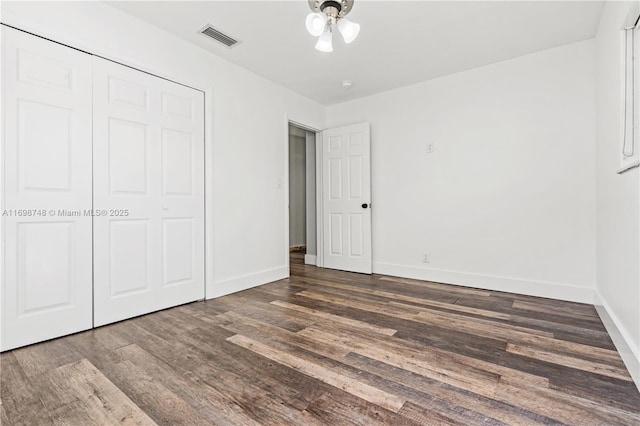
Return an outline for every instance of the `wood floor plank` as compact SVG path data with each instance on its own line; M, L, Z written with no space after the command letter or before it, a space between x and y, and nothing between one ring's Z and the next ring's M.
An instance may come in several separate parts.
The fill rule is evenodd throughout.
M459 297L451 292L447 292L435 287L429 287L421 288L417 286L394 282L385 282L375 278L370 279L368 283L358 279L330 280L305 276L306 277L300 279L296 278L295 282L297 285L306 286L305 290L314 290L329 291L328 287L332 287L335 293L345 295L353 295L353 291L346 290L336 286L326 285L328 283L345 285L366 290L372 290L418 298L435 302L454 304ZM370 300L387 301L387 299L382 296L360 292L360 296Z
M271 298L264 300L261 298L253 301L249 304L244 300L237 298L237 296L232 295L225 297L225 302L234 307L232 311L244 314L251 317L257 318L275 324L279 327L292 331L297 331L304 328L308 321L298 315L287 315L286 311L274 308L269 302L273 301Z
M305 409L310 402L328 389L323 383L308 377L294 370L271 361L226 341L227 336L235 334L224 328L233 323L232 321L219 327L208 327L181 334L178 338L180 342L187 345L194 353L194 358L202 360L215 360L215 363L206 362L183 372L183 374L195 374L194 379L215 383L217 375L223 372L232 372L271 394L281 403L301 411ZM273 332L273 326L265 323L269 333ZM281 333L291 333L281 328ZM173 367L181 370L181 364Z
M118 350L121 356L139 368L148 376L153 378L165 388L176 395L194 410L190 413L191 419L197 419L200 423L212 421L219 424L240 425L259 425L253 419L244 414L242 409L231 401L225 395L201 381L193 375L177 372L170 366L160 361L133 343ZM130 386L137 387L137 377L130 376L126 378L131 382ZM166 404L160 399L156 399L157 404ZM214 411L209 410L212 406L218 408ZM158 411L157 407L152 411Z
M519 336L513 341L532 347L536 347L545 350L579 356L583 354L591 354L606 363L619 364L621 360L617 351L584 344L560 339L548 338L544 336L530 335Z
M601 363L586 360L564 355L527 347L520 345L509 343L507 346L507 351L513 353L521 355L538 360L546 361L565 366L615 378L631 382L632 378L626 369Z
M0 402L0 425L3 424L7 425L8 423L9 425L9 419L7 415L3 404L2 403L1 399Z
M381 281L386 281L395 282L417 286L421 288L432 288L444 291L452 292L458 294L464 294L476 296L487 297L491 296L491 292L489 291L464 287L458 286L451 286L444 284L425 281L413 279L396 277L385 277L380 278Z
M559 322L546 319L535 318L511 314L508 317L509 321L529 327L538 327L543 330L548 330L554 334L554 336L559 332L582 336L591 341L599 341L609 339L606 330L596 330L582 326L560 323Z
M49 342L33 345L26 348L20 348L13 351L15 357L21 366L27 376L32 376L72 362L81 360L84 357L70 345L63 340L56 339Z
M269 393L281 403L300 411L304 410L312 400L329 390L328 386L299 372L244 349L225 340L220 341L215 330L203 329L181 337L182 342L188 342L201 352L200 358L215 360L215 363L204 363L190 371L195 374L196 378L211 383L216 383L216 376L223 372L232 372L238 376Z
M268 341L274 338L282 340L288 343L310 351L322 356L327 356L331 357L335 356L339 358L347 354L349 350L339 346L330 344L329 342L323 342L320 344L315 340L300 334L276 327L266 323L258 321L240 314L232 313L225 313L224 316L232 321L224 326L225 329L263 342Z
M265 425L296 425L300 424L315 425L322 425L305 412L301 412L297 410L293 410L281 404L268 393L253 384L230 372L221 372L216 377L216 383L209 383L230 396L243 410L246 414L251 416L259 423Z
M531 411L567 424L582 425L637 425L640 420L640 416L636 413L616 409L609 406L605 407L592 401L547 388L542 389L534 386L529 386L525 383L511 383L505 380L501 382L496 393L495 399L501 401L517 405Z
M381 347L375 344L369 344L365 342L342 338L334 334L314 328L308 328L299 333L314 338L318 340L340 345L346 348L350 348L352 352L374 359L385 362L396 367L445 383L483 395L491 397L495 392L499 378L497 375L460 364L449 363L444 359L435 359L433 353L427 351L419 352L405 347L401 353Z
M15 351L10 352L6 352L0 355L0 396L2 397L3 409L9 421L3 424L29 425L34 424L52 424L51 411L45 406L40 398L41 386L34 386L34 382L26 375L15 357Z
M599 322L599 318L596 311L590 306L577 306L577 304L561 303L563 302L546 303L538 301L527 301L515 300L512 306L516 309L526 310L562 316L567 316L571 318L580 317L578 318Z
M616 412L637 413L638 407L640 407L638 388L631 382L603 376L569 368L563 368L563 372L554 376L549 378L549 384L548 388L559 393L563 397L572 396L576 396L580 399L595 405L600 409L604 409Z
M347 393L330 392L323 395L319 398L313 401L305 411L315 418L323 425L339 425L343 426L352 425L364 426L375 425L403 425L410 426L425 423L415 422L409 416L397 414L365 401L364 403ZM432 416L429 420L433 420L436 416Z
M356 297L349 298L313 291L304 291L297 294L297 295L338 305L355 307L362 310L369 311L408 320L446 326L453 328L460 328L474 331L486 336L506 340L517 336L528 337L532 334L552 338L554 333L550 333L518 326L474 318L467 317L452 313L442 313L432 310L423 309L413 305L409 305L392 302L385 304L367 301L363 301Z
M448 310L474 314L482 316L507 320L511 315L504 313L464 306L453 303L446 303L424 299L424 298L409 296L402 294L398 294L387 291L365 288L326 281L322 281L320 287L328 287L336 289L341 289L347 292L352 292L371 295L393 300L397 300L419 305L441 308Z
M339 330L324 331L311 327L298 333L312 336L319 341L339 342L351 348L353 352L389 363L391 356L398 354L409 358L411 362L422 361L427 368L443 369L444 374L452 370L454 375L461 375L467 379L475 373L480 372L480 383L493 382L498 378L507 376L515 380L522 380L531 383L535 383L539 386L548 386L548 379L494 363L488 362L464 355L431 347L425 347L397 339L378 339L374 336L350 336ZM471 389L467 389L479 394L484 394ZM408 371L416 371L402 367Z
M194 373L197 378L213 388L226 398L230 398L229 404L240 407L245 415L251 416L253 421L262 422L256 411L260 411L259 407L254 410L246 410L245 405L255 404L251 394L245 395L243 400L238 400L239 396L234 396L228 392L226 384L220 380L220 375L224 373L232 373L237 377L269 395L269 401L273 401L285 410L294 410L298 412L304 411L311 402L329 390L331 388L323 383L302 374L283 365L267 360L268 364L255 363L260 367L266 364L266 368L260 368L244 370L240 370L233 368L221 368L217 365L207 364L200 366ZM260 373L265 376L267 372L273 376L268 378L260 377ZM250 359L263 358L254 353L255 358L249 357ZM237 346L227 342L232 347L243 349Z
M69 424L99 425L110 424L139 425L155 425L156 423L128 397L87 360L83 359L79 361L56 368L47 374L50 392L43 392L41 397L65 395L68 402L52 409L52 417L56 423L60 418Z
M639 404L637 391L634 385L628 382L573 369L560 365L538 360L507 352L490 346L480 350L471 346L451 346L443 345L438 342L437 347L458 355L466 354L470 359L505 368L540 377L548 378L548 384L539 384L543 387L551 387L571 395L580 395L604 406L613 407L629 407L629 404ZM435 330L430 329L428 333L405 335L400 333L394 337L409 341L423 341L431 345L432 337L428 335ZM523 383L536 382L524 379ZM510 373L502 377L513 377ZM612 399L610 395L618 395Z
M418 424L425 425L457 425L464 426L470 424L468 421L461 421L455 420L440 414L436 413L429 409L410 402L406 402L403 407L398 413L404 417ZM495 421L490 423L493 425L503 425L503 423ZM489 423L486 418L480 420L487 425Z
M112 381L127 393L139 408L145 412L159 424L189 425L198 424L206 424L206 419L201 416L196 409L185 401L182 397L166 387L161 381L156 379L130 360L126 360L110 367L107 371Z
M348 379L329 370L324 367L306 361L281 351L269 347L256 341L240 335L236 335L227 339L228 341L264 356L272 360L288 366L319 380L343 390L353 395L378 405L393 412L398 412L405 401L397 397L363 383Z
M463 424L471 424L469 417L460 415L460 410L467 407L472 407L474 412L483 416L486 421L493 419L512 425L550 425L555 423L552 419L527 411L515 406L460 389L445 383L429 379L417 374L353 353L346 356L343 361L357 368L364 369L384 378L400 382L420 392L420 397L415 399L409 398L410 402L427 408L431 411L444 417Z
M333 323L345 324L356 329L363 329L373 331L381 334L390 336L396 333L397 330L368 323L361 321L355 320L345 317L328 313L298 305L278 300L271 302L271 304L303 313L322 319L327 320Z
M170 337L175 335L175 331L171 335L168 327L160 322L147 319L143 322L139 317L136 322L128 322L120 329L122 334L139 346L169 365L178 366L182 369L191 369L195 368L204 362L197 352L179 339Z

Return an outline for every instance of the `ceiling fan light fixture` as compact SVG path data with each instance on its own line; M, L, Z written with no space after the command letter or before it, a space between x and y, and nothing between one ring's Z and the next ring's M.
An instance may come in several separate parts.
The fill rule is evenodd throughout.
M360 25L351 21L346 18L342 18L337 22L338 29L342 35L345 42L348 44L354 41L358 35L360 30Z
M353 6L354 0L307 0L312 13L307 16L305 23L308 31L312 36L320 36L315 47L318 51L327 52L332 52L332 35L333 29L337 27L346 44L353 42L358 35L360 30L360 25L349 20L345 16L352 10Z
M327 16L322 13L310 13L307 17L305 22L308 32L313 36L320 36L324 32L327 22Z
M330 31L326 31L319 37L318 41L315 46L316 49L322 52L331 52L333 51L332 44L332 32Z

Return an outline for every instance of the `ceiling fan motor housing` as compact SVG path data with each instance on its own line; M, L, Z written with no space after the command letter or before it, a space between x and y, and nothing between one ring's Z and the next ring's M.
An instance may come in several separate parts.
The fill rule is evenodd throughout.
M351 11L353 4L354 0L308 0L309 5L310 9L314 12L321 12L334 19L341 18L347 15Z

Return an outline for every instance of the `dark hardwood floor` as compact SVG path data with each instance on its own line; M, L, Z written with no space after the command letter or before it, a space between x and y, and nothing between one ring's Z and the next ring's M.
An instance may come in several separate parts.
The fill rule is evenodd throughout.
M1 425L97 425L120 424L207 425L300 425L313 424L334 425L413 424L500 425L568 424L577 425L640 425L640 395L592 306L377 275L369 276L303 266L300 254L293 254L291 278L214 300L190 304L1 354Z

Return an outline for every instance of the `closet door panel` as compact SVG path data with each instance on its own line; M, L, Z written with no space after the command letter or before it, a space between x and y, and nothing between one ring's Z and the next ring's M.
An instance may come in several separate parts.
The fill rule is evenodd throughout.
M106 214L94 217L94 293L95 325L101 325L204 298L204 135L203 94L193 89L99 58L94 58L94 198L96 211Z
M166 80L157 79L160 98L160 156L159 199L161 203L161 228L160 239L162 270L161 284L163 297L169 301L178 301L174 304L187 302L186 293L191 300L204 299L204 208L204 93Z
M85 53L6 27L2 27L2 104L3 108L2 155L3 177L2 188L2 217L3 235L2 336L1 349L5 350L91 328L92 322L91 217L84 214L92 207L91 168L92 149L91 118L92 67L91 57Z

